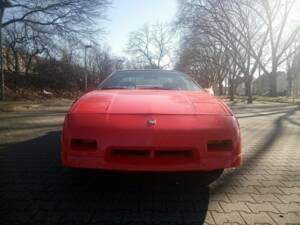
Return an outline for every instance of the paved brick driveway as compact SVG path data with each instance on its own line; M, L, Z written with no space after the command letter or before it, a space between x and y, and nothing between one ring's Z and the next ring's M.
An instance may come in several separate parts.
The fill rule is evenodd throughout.
M53 225L60 224L150 224L228 224L300 224L300 108L281 104L256 104L252 106L234 105L232 107L239 119L242 130L245 158L243 167L235 170L229 170L215 183L209 187L202 187L197 180L197 174L187 177L183 175L108 173L93 171L74 171L60 167L59 159L59 132L65 108L58 108L49 110L18 113L0 113L0 224L49 224Z

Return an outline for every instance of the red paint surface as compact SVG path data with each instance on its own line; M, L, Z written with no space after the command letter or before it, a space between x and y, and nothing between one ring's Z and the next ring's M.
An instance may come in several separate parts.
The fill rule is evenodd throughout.
M91 168L115 170L146 171L200 171L236 167L241 164L241 140L239 126L237 121L230 110L225 104L215 97L202 92L162 90L98 90L84 94L71 108L65 119L61 144L61 153L63 165L72 167ZM207 143L212 140L232 140L232 149L226 148L226 151L208 151ZM93 150L81 148L72 150L71 139L97 140L97 148ZM148 119L156 120L156 125L148 125ZM125 154L119 154L123 149Z

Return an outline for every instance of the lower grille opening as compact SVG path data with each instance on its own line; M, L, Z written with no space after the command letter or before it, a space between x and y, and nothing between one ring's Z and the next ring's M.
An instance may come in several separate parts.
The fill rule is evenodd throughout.
M71 144L71 146L72 150L83 151L96 151L97 149L97 141L92 139L72 139Z
M147 150L129 150L125 149L127 150L117 149L113 149L112 151L112 155L115 156L124 156L141 157L148 157L150 156L150 152Z
M197 160L197 156L193 149L143 149L113 148L107 156L107 160L111 162L119 164L138 165L152 165L152 166L156 165L160 166L173 165L181 165L186 164L193 163Z
M222 152L231 151L233 149L233 145L231 140L210 140L212 141L208 141L207 148L208 151L211 152Z
M175 150L158 150L156 151L155 152L155 156L158 157L184 157L189 158L187 157L192 157L192 151L186 150L179 150L173 151Z

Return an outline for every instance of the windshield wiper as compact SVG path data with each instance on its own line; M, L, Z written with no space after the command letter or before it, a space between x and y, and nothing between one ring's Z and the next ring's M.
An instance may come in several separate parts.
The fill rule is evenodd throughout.
M152 87L139 87L136 89L147 89L162 90L179 90L175 88L171 88L163 87L154 86Z
M108 89L136 89L134 87L130 88L132 87L102 87L101 89L107 90Z

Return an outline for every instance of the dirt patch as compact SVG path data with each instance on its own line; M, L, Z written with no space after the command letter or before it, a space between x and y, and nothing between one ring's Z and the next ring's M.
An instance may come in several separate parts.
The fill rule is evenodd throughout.
M30 100L16 101L0 101L0 112L17 112L36 111L42 111L52 109L60 107L69 107L74 101L74 99L56 98L54 99L42 100L28 101Z

